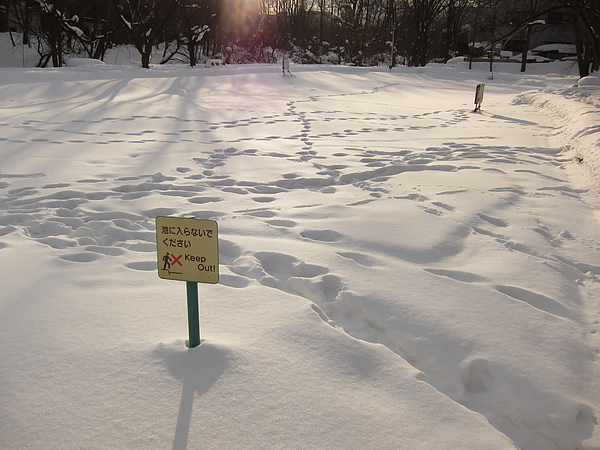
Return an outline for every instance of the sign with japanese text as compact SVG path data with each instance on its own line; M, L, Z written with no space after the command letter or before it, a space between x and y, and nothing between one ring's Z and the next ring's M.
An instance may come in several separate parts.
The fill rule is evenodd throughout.
M175 280L218 284L219 276L218 229L217 222L210 220L170 217L156 217L157 256L158 262L158 274L160 278Z

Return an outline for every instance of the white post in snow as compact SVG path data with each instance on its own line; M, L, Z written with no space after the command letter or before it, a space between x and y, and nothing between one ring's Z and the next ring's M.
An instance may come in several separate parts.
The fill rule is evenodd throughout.
M475 101L474 99L475 107L474 112L478 112L481 108L481 104L483 100L484 91L485 89L485 83L481 83L476 86Z
M391 74L392 70L392 69L394 65L394 36L395 30L392 28L391 44L390 61L389 70Z
M291 75L290 68L290 62L288 57L287 56L283 56L282 65L282 71L284 76L287 74Z

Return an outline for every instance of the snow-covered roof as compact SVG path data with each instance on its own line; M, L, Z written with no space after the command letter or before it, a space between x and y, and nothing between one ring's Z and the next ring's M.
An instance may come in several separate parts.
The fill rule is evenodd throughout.
M531 51L538 52L545 52L556 51L560 53L569 54L576 54L576 48L574 44L568 44L554 43L552 44L544 44L537 47Z

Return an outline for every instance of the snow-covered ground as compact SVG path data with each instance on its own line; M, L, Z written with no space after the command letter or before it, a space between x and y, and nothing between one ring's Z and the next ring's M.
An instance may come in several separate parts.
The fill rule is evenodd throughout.
M282 76L278 65L201 68L88 65L59 69L0 69L0 258L2 269L0 300L0 448L129 448L507 449L598 449L600 315L599 86L576 87L574 67L561 63L529 66L525 75L509 64L498 65L491 80L485 63L470 72L463 64L395 69L292 65L292 76ZM190 215L219 222L220 284L199 284L202 345L188 350L185 283L158 278L154 217ZM486 83L482 111L473 113L475 85Z

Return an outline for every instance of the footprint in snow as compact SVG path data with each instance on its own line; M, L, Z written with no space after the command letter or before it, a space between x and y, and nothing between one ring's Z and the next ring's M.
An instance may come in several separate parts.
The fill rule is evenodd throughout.
M339 255L345 258L352 260L361 265L368 267L372 267L377 262L374 258L366 254L359 253L353 252L338 252Z
M501 219L490 216L482 213L478 213L477 215L483 220L493 225L493 226L503 228L508 227L509 224L505 221Z
M218 197L193 197L195 198L190 198L188 201L195 204L202 204L214 202L218 202L222 201L222 198Z
M554 299L539 293L515 286L498 285L494 287L500 292L512 298L526 303L537 309L556 316L568 318L569 316L569 312L566 307Z
M273 220L267 221L268 224L274 226L279 227L292 228L296 226L298 224L295 222L290 220L280 219L278 220Z
M268 203L272 202L276 200L276 198L263 196L264 197L256 197L252 198L253 201L261 203Z
M102 257L100 254L94 253L78 253L74 254L61 255L59 258L67 261L81 263L85 263L94 261Z
M335 242L340 241L343 237L343 235L333 230L306 230L299 233L303 237L312 240L324 242Z
M329 270L323 266L303 262L291 255L275 252L260 252L253 254L244 255L235 259L228 269L235 274L247 278L254 279L263 285L301 296L317 304L335 301L343 286L341 279L335 275L329 274Z
M125 266L130 269L134 270L143 271L156 271L157 269L157 262L155 261L138 261L136 262L126 263Z
M432 268L423 269L432 274L439 276L446 277L462 282L470 283L484 281L486 280L486 278L470 272L456 270L438 269Z

